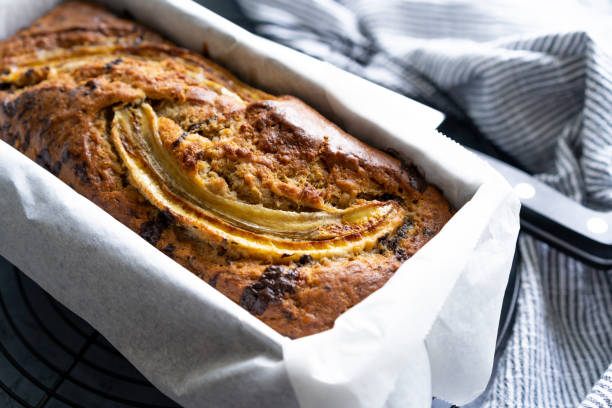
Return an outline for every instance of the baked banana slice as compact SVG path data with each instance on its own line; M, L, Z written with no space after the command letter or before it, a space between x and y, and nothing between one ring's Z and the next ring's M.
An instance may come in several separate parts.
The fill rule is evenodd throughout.
M206 176L199 165L184 166L172 148L178 143L189 143L189 135L169 119L159 117L148 103L144 103L115 109L111 132L112 141L128 171L130 182L156 207L171 214L178 222L206 240L225 246L229 245L247 255L278 261L294 260L306 254L316 258L351 255L375 246L379 238L394 231L403 221L406 211L395 201L369 201L341 209L330 206L321 211L286 211L243 202L230 195L213 192L207 185ZM206 144L194 143L193 149L206 149Z

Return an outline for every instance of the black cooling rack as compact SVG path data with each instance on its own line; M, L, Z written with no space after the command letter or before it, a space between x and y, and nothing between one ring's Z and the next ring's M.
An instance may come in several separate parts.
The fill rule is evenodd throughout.
M39 408L64 407L160 407L179 407L166 397L152 385L93 328L53 299L25 275L5 260L0 257L0 408L23 407Z

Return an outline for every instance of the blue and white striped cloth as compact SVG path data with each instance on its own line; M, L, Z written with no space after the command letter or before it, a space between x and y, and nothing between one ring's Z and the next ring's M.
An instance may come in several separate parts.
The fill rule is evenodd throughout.
M239 0L244 12L253 19L260 34L329 62L450 113L467 116L490 141L544 181L565 194L592 207L612 210L612 54L605 48L612 46L612 2L529 1L401 0ZM496 367L490 387L473 405L496 407L612 407L612 273L592 269L526 235L519 238L521 286L517 316L510 339Z

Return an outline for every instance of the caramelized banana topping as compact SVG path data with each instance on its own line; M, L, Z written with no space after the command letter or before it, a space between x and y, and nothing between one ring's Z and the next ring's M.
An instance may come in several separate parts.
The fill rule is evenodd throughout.
M185 227L189 228L204 240L222 245L231 245L246 255L279 261L294 260L305 254L317 258L349 255L372 248L380 237L393 231L401 224L405 214L404 209L395 201L370 201L342 209L327 207L324 211L304 212L279 210L241 201L230 195L221 194L211 191L206 182L206 176L198 171L198 167L190 171L181 165L180 161L164 141L193 139L177 126L160 126L161 121L171 121L166 118L159 118L149 104L143 103L138 106L123 107L115 110L111 133L111 140L127 168L130 181L151 203L161 210L168 211ZM165 133L174 131L179 134L174 135Z

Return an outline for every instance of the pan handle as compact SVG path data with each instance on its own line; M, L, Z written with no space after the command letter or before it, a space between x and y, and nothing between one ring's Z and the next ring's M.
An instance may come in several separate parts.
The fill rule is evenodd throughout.
M521 227L527 232L574 257L599 269L612 269L612 212L598 212L583 206L536 179L527 173L479 151L470 149L504 176L514 189L522 202L521 215Z

